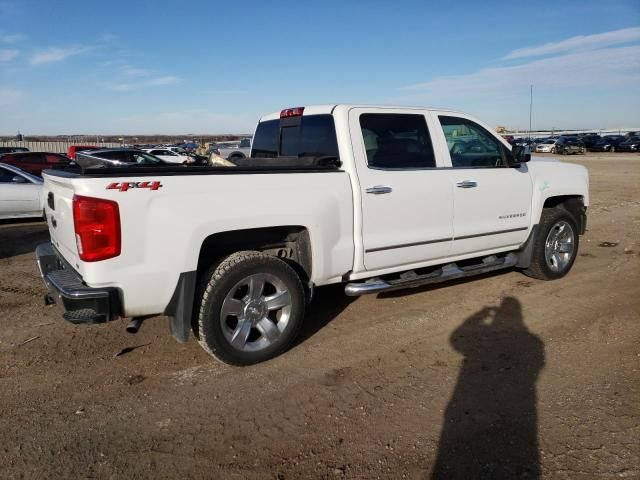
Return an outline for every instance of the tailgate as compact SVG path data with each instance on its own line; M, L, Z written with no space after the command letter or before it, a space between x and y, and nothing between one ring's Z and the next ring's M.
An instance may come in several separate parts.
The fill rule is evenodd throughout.
M72 204L74 193L73 185L70 178L56 176L43 173L44 183L45 212L52 243L70 264L77 268L78 264L78 258L74 225Z

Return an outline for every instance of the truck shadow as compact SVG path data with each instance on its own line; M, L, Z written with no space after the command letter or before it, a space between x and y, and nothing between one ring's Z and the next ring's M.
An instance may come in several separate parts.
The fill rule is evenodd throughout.
M0 220L0 259L8 258L19 255L35 251L38 244L45 242L49 240L49 235L46 222L39 220Z
M385 292L381 292L377 294L377 298L394 298L407 296L441 289L467 283L471 283L496 276L504 275L510 272L519 271L514 268L509 268L467 277L452 280L448 280L441 283L427 284L422 286L411 288L406 288Z
M310 305L308 305L303 326L298 336L293 345L293 349L310 338L336 318L346 309L348 305L357 299L356 297L349 297L344 294L344 285L341 284L318 287L314 293L314 297Z
M537 378L545 363L544 344L541 339L529 331L523 321L521 304L515 297L505 297L498 308L484 307L464 321L451 335L450 342L453 348L465 357L454 390L447 407L439 442L437 458L431 474L431 480L452 479L539 479L540 468L537 433L536 386Z

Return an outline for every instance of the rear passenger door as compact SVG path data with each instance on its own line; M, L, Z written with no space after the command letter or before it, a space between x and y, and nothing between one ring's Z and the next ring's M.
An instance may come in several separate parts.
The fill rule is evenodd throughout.
M441 155L450 160L449 183L453 188L453 240L451 252L452 256L469 255L499 249L507 249L519 245L526 240L531 220L532 185L526 162L517 168L508 166L511 151L484 126L464 115L435 111L434 116L440 125L438 132L440 136Z
M446 257L450 250L453 231L452 220L453 194L447 170L439 170L425 112L420 110L373 108L353 108L349 114L349 124L360 190L362 227L361 237L363 243L365 268L370 271L389 267L410 266L426 261Z

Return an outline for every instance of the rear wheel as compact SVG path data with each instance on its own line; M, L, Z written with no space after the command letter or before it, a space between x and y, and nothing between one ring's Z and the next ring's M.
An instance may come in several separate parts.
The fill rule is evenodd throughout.
M569 272L575 260L579 244L579 238L576 220L568 211L561 207L543 209L539 225L538 233L534 244L530 266L522 272L531 277L546 280L551 280L561 278Z
M203 348L219 360L234 365L248 365L258 363L276 356L286 350L295 338L301 327L304 314L304 291L299 277L291 267L278 258L255 251L245 251L232 254L206 274L198 320L198 337Z

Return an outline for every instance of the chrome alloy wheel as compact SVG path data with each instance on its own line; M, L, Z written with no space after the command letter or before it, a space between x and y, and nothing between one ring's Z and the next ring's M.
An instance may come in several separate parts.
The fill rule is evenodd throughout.
M575 235L570 224L564 220L560 220L551 228L545 242L545 257L547 264L552 271L557 272L563 271L570 262L574 254L575 248Z
M257 273L249 276L237 283L227 294L222 304L220 318L223 333L227 341L235 348L242 351L259 351L272 345L280 336L287 326L291 316L292 306L291 296L284 282L275 275L264 273Z

